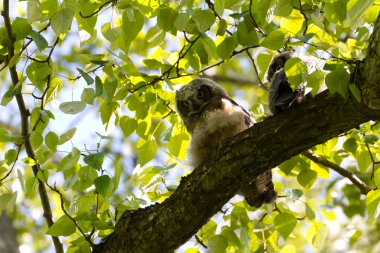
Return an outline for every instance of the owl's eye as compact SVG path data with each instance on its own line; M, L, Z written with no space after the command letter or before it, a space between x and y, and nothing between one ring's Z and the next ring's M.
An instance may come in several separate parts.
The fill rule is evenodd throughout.
M190 105L190 103L186 100L187 101L183 101L183 105L186 107L189 107Z
M275 71L276 69L276 72L280 70L281 70L282 67L279 65L277 65Z
M204 97L204 92L203 91L199 91L197 94L197 98L199 99L203 99Z

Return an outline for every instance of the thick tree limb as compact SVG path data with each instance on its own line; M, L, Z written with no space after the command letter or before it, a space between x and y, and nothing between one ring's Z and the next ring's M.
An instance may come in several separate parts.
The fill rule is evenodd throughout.
M190 175L183 179L175 192L161 204L157 204L141 209L125 212L117 223L115 230L103 243L94 247L94 252L170 252L184 243L196 233L230 198L236 194L240 186L247 183L257 175L316 145L324 142L367 121L380 119L380 111L368 108L353 98L344 99L338 95L331 95L326 91L298 107L284 113L277 115L257 124L231 139L227 140L207 162L194 170ZM372 73L379 72L379 65L368 64L373 56L375 61L380 63L380 54L373 54L369 53L364 65L363 73ZM375 78L362 75L362 88L367 89L380 84L380 74L376 73ZM379 19L370 43L375 49L379 49L380 31ZM380 94L376 92L376 96L370 96L371 101L380 100ZM374 103L365 102L370 106ZM365 101L368 97L362 96Z
M380 119L380 112L368 108L352 99L345 100L338 95L331 95L325 92L306 102L302 106L268 119L255 125L246 131L225 142L223 146L211 157L207 163L197 168L188 176L182 180L177 190L165 202L145 208L124 213L118 222L114 233L102 244L95 247L94 252L170 252L185 242L233 196L235 195L241 185L245 184L260 173L272 168L292 157L343 132L359 126L362 123L372 119Z

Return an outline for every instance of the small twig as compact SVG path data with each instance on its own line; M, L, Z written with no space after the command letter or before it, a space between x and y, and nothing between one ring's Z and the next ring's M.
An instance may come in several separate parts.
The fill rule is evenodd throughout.
M253 0L250 0L249 5L249 13L251 20L253 23L258 32L259 32L265 37L266 37L266 33L262 30L259 27L253 16L252 9Z
M210 9L213 11L215 17L219 19L219 20L223 20L222 19L219 14L215 11L214 5L215 4L210 1L212 0L205 0L205 1L209 8ZM227 33L231 36L232 36L232 33L230 31L226 30Z
M300 11L304 18L305 22L305 28L303 34L304 35L306 35L308 27L308 19L304 11L303 10L301 2L301 0L298 0L299 2L300 7Z
M108 1L103 4L94 12L88 15L82 15L84 14L80 11L79 10L79 15L83 18L90 18L95 15L99 13L105 6L111 3L112 3L113 6L117 1L118 0L110 0Z
M64 206L64 202L63 195L56 187L54 184L54 187L50 186L47 182L47 180L45 177L45 184L53 191L57 193L60 197L60 201L61 209L64 213L75 225L78 229L82 235L91 246L94 246L94 243L92 242L90 237L86 235L80 227L75 219L69 214ZM43 173L42 173L43 175L45 174Z
M371 189L358 177L354 174L348 171L336 164L330 161L315 154L310 150L308 150L302 153L302 154L314 162L330 168L335 171L339 174L348 179L356 186L358 187L363 195L366 195Z
M365 144L366 146L371 158L372 162L372 170L371 175L371 179L372 181L374 177L375 167L376 164L380 164L380 161L375 161L374 157L372 153L368 144L366 142Z
M206 244L205 246L205 244L201 238L196 234L195 233L195 237L196 241L206 249L208 248Z
M246 52L251 61L256 73L258 80L260 84L260 86L266 90L268 90L268 88L264 85L263 84L259 76L259 73L257 67L255 63L255 61L249 52L248 48L246 51Z

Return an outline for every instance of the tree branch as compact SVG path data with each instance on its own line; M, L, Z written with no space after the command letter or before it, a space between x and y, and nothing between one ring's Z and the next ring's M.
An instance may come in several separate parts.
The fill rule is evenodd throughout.
M330 168L338 173L344 177L349 179L354 185L358 187L363 195L366 195L371 189L359 178L354 174L348 171L336 164L313 153L311 150L308 150L302 153L302 154L314 162Z
M24 138L24 142L25 148L27 154L31 159L36 160L34 151L30 141L29 134L29 121L28 123L29 112L26 107L23 97L21 93L15 95L21 117L21 133ZM54 224L52 217L52 213L46 188L43 182L37 178L37 174L40 169L38 163L32 166L33 172L38 180L38 188L40 197L44 212L44 217L49 227ZM8 49L8 58L5 60L7 65L14 55L14 47L15 39L12 30L11 22L9 14L9 0L3 0L3 8L2 15L4 20L4 24L6 29L9 42ZM12 83L15 87L18 84L19 80L15 64L14 66L9 66L9 72L11 77ZM53 242L57 253L63 253L63 246L58 237L52 235Z
M183 178L177 190L163 203L124 213L116 226L114 233L110 235L104 243L95 246L94 252L127 252L171 252L186 241L208 221L232 196L236 194L240 186L247 183L257 175L276 166L294 156L341 133L358 126L358 125L371 119L380 119L379 111L371 110L360 104L354 99L344 99L338 95L330 95L327 91L307 101L300 106L256 124L251 128L226 141L206 163L197 168L188 176Z
M313 98L308 99L302 104L257 124L243 132L224 142L212 156L189 175L183 178L176 191L161 204L157 204L141 209L124 212L117 224L114 232L107 237L101 244L96 245L93 249L95 253L124 252L171 252L191 238L214 214L218 212L227 201L237 193L241 185L246 184L258 175L303 152L314 146L322 143L367 121L380 119L380 106L368 108L351 97L345 99L337 94L331 95L328 90ZM371 38L370 49L364 65L359 71L361 87L369 90L380 85L380 47L378 47L380 40L380 18L375 27L374 34ZM368 105L374 105L373 101L380 101L380 91L368 97L363 97L364 102L370 97Z

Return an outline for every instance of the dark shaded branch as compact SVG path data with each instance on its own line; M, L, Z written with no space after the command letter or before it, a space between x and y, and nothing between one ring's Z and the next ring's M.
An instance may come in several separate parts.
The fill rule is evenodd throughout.
M302 153L302 154L314 162L330 168L351 181L354 185L358 187L363 195L366 195L371 189L359 178L354 174L348 171L336 164L313 153L311 150L309 150Z
M362 123L372 119L380 119L379 111L371 110L351 99L345 100L338 95L331 95L326 91L307 101L302 105L291 110L267 119L257 124L224 143L213 156L208 159L207 163L197 168L188 176L183 179L175 192L167 199L163 203L125 213L118 222L114 233L102 244L95 246L94 252L121 252L120 249L130 249L130 252L171 252L190 238L232 197L236 194L240 185L245 184L259 174L276 166L294 156L341 133L358 126Z
M113 233L107 237L105 241L93 248L95 253L124 252L171 252L191 238L210 218L222 208L225 203L238 192L240 186L248 183L258 175L276 166L292 157L345 132L367 121L380 119L380 91L362 98L367 104L376 109L371 109L351 98L344 99L337 94L333 95L326 91L311 99L307 99L302 105L267 119L261 122L232 138L225 141L207 161L182 180L175 192L161 204L157 204L141 209L133 210L124 212L117 224ZM380 90L380 47L380 19L378 19L371 41L367 57L362 67L359 71L361 87L370 90L376 87Z
M380 15L379 15L375 24L373 32L371 36L369 45L368 47L367 56L364 60L364 64L362 64L359 75L359 84L361 84L362 94L362 98L364 102L369 108L376 109L380 109L380 54Z
M24 142L25 148L27 154L31 159L36 160L34 151L30 141L29 134L29 121L28 123L29 112L25 104L23 97L21 93L15 95L19 110L21 118L21 133L24 138ZM33 172L38 180L38 189L42 205L44 212L44 217L49 227L54 224L52 216L52 213L46 188L43 182L37 178L37 174L40 169L38 162L32 166ZM6 59L7 65L15 54L15 50L14 46L15 40L12 30L11 22L9 14L9 0L3 0L3 9L2 14L9 42L8 47L8 59ZM19 80L15 64L14 66L9 67L9 71L13 85L17 85ZM52 235L53 242L57 253L63 253L63 246L58 237Z

